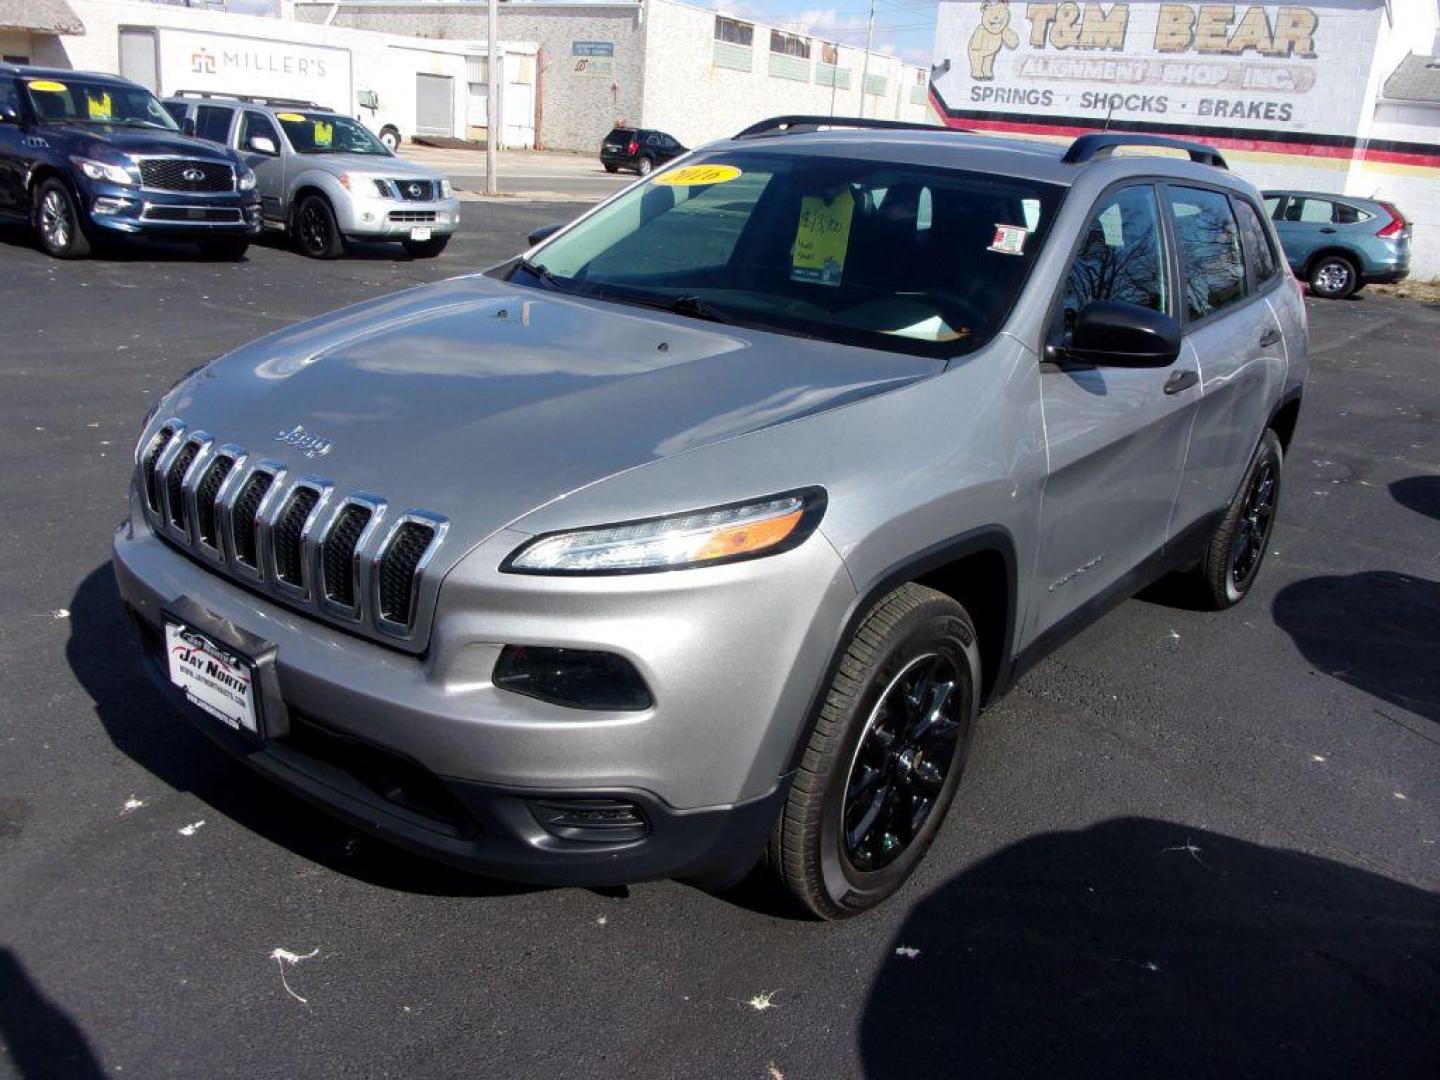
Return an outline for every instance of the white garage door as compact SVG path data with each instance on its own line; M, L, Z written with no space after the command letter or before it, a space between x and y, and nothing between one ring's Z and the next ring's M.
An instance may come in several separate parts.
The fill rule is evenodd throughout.
M451 77L417 73L416 98L416 132L423 135L454 136L453 114L454 100L453 81Z

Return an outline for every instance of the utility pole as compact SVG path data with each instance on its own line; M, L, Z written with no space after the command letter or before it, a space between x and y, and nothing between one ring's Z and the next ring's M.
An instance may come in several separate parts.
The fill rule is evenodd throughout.
M486 194L492 196L499 194L498 178L497 147L500 137L499 73L498 26L498 11L497 0L488 0L487 61L487 126L486 149Z
M865 50L865 57L862 69L862 77L859 116L863 118L865 113L865 106L866 84L868 80L868 74L873 36L875 9L874 0L870 0L869 9Z

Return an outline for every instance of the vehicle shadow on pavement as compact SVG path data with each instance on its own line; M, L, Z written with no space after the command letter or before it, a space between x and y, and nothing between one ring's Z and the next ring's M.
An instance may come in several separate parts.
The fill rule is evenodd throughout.
M1317 669L1380 699L1433 721L1440 721L1440 670L1435 661L1440 638L1440 583L1393 571L1366 571L1350 575L1310 577L1286 586L1276 595L1271 612L1278 626L1289 633L1305 659Z
M21 962L10 950L0 948L0 1046L8 1050L8 1059L22 1080L65 1076L69 1080L89 1080L103 1076L104 1072L83 1032L69 1015L48 999L30 978Z
M152 686L108 563L88 574L75 593L70 604L71 635L65 650L70 667L95 704L97 716L116 747L174 790L189 792L241 826L335 872L387 889L438 896L499 896L539 890L484 878L412 854L351 828L255 774L210 742Z
M218 260L214 256L202 254L194 244L175 243L169 244L139 240L124 240L99 238L84 262L142 263L173 262L189 263L236 262L242 263L247 260ZM32 231L24 226L7 223L0 225L0 245L31 251L38 259L51 259L39 249ZM52 260L58 263L65 260Z
M1440 897L1339 863L1163 821L1131 818L1109 821L1080 831L1042 834L1010 846L947 883L918 904L893 941L894 950L871 987L859 1030L865 1074L874 1078L1018 1076L1429 1076L1440 1057Z
M1440 476L1432 475L1418 475L1393 482L1389 485L1389 491L1396 502L1409 509L1433 519L1440 520ZM1440 549L1440 538L1437 538L1436 547Z

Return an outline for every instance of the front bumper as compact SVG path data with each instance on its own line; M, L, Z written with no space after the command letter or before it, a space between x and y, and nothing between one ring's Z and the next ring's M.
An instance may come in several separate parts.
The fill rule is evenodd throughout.
M567 591L565 579L522 578L466 569L499 565L485 545L446 578L427 654L411 657L290 611L208 571L151 534L138 512L115 535L114 565L122 596L135 617L152 675L206 733L267 776L340 817L391 841L477 872L541 883L608 884L671 876L720 884L744 874L759 853L784 791L783 774L838 628L854 595L838 557L820 535L785 556L699 571L587 582ZM652 688L657 705L640 713L581 712L498 690L490 682L498 642L601 647L631 658ZM248 656L262 656L264 741L240 737L177 697L164 672L163 627L167 612ZM545 809L557 803L632 806L645 828L618 840L546 826ZM714 576L705 588L679 579L698 573ZM515 546L514 533L501 535L494 551Z
M188 193L157 191L142 187L87 181L81 192L88 221L93 227L112 233L191 241L208 237L238 237L255 235L260 229L260 200L256 192Z
M429 229L432 237L448 236L456 231L460 221L460 203L455 197L429 201L400 200L357 196L352 193L349 199L336 201L335 210L339 227L346 236L367 239L407 239L414 229Z

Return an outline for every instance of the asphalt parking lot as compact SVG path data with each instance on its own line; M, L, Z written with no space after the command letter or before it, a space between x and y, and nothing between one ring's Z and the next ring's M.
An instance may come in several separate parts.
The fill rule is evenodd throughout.
M121 516L134 436L149 403L183 372L228 348L317 312L490 264L522 247L525 232L579 208L508 201L466 205L464 231L439 260L411 261L382 246L324 265L267 244L236 265L147 250L75 264L46 260L15 231L0 233L0 495L0 1045L0 1071L22 1076L912 1077L1025 1075L1435 1076L1440 1035L1440 307L1361 294L1351 302L1309 302L1314 370L1286 480L1273 553L1251 598L1227 615L1195 612L1172 586L1126 603L1063 648L986 715L970 772L938 842L910 885L879 912L839 925L795 920L753 883L721 897L667 881L618 890L528 889L463 876L366 840L253 777L170 711L142 677L107 562L110 531Z

